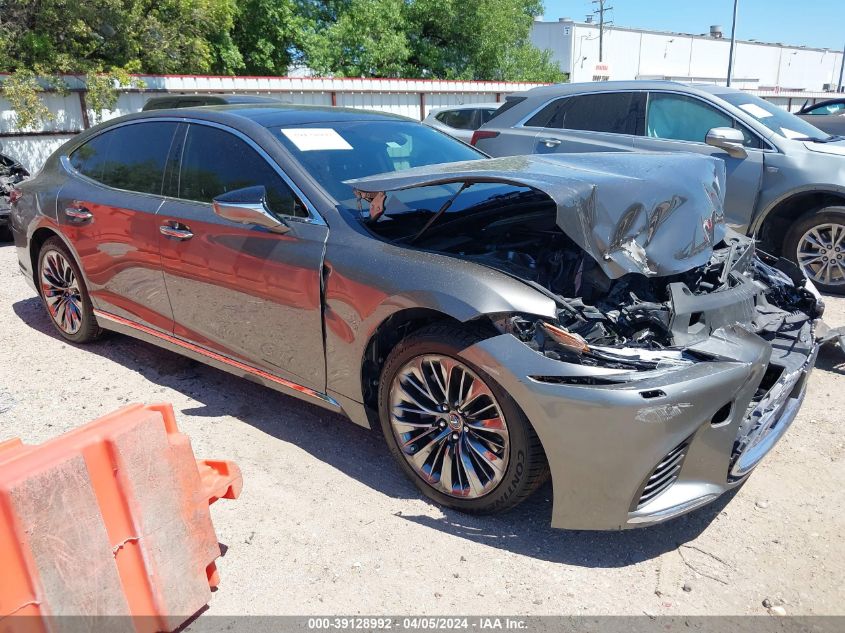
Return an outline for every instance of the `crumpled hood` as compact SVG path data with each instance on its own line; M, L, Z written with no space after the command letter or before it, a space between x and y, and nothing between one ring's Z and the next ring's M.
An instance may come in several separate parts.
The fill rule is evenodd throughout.
M708 262L714 246L722 240L725 230L723 211L725 168L722 160L693 154L671 153L593 153L589 154L517 156L433 165L345 181L358 192L375 193L449 183L498 182L532 188L546 193L557 206L557 225L577 244L595 259L611 279L628 273L661 276L683 272Z

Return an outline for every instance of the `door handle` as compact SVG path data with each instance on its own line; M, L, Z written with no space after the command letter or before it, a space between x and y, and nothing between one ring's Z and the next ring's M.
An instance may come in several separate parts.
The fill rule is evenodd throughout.
M83 222L93 219L93 214L89 210L84 207L67 207L64 211L65 215L71 220L77 222Z
M552 138L547 138L540 141L547 147L552 148L560 145L561 144L561 140Z
M184 241L193 237L193 234L188 227L183 225L173 226L165 224L160 226L160 233L164 236Z

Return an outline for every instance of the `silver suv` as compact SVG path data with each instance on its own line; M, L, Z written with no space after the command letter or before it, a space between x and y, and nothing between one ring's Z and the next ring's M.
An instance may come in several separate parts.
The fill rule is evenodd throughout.
M659 81L629 81L552 85L509 96L491 120L474 134L472 143L492 156L555 153L618 151L685 151L721 157L727 166L726 217L733 228L758 238L764 250L795 260L822 291L845 293L845 137L831 136L803 120L758 97L726 87Z

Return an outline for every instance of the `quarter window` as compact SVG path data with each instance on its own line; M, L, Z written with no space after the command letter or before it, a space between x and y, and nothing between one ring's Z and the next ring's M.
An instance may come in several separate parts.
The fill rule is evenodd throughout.
M620 92L618 93L599 93L580 95L560 99L550 104L526 122L527 126L601 132L633 135L641 133L644 116L643 112L645 99L643 92Z
M474 120L474 116L475 110L469 109L464 109L460 110L452 110L441 112L435 118L445 125L455 129L470 130L475 129Z
M262 185L266 188L268 208L276 215L306 217L308 212L298 202L294 193L267 161L245 142L228 132L210 126L193 124L189 128L182 157L178 188L178 197L199 202L210 203L216 197L224 193L252 186Z
M744 140L743 145L747 147L759 147L759 141L756 136L739 124L730 116L696 98L678 94L660 93L650 93L648 102L646 132L647 137L704 143L708 130L718 127L734 127L743 132Z
M70 156L71 165L82 174L105 185L119 189L157 195L161 194L163 177L166 160L177 124L172 122L146 122L121 126L98 135L74 151Z

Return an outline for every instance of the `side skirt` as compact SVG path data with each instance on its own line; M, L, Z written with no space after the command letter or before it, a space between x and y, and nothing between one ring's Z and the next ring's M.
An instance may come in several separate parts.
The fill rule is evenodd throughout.
M329 395L282 378L250 365L230 358L175 337L110 313L95 309L94 313L100 327L133 337L185 356L240 377L273 389L285 394L311 402L337 413L344 413L340 404Z

